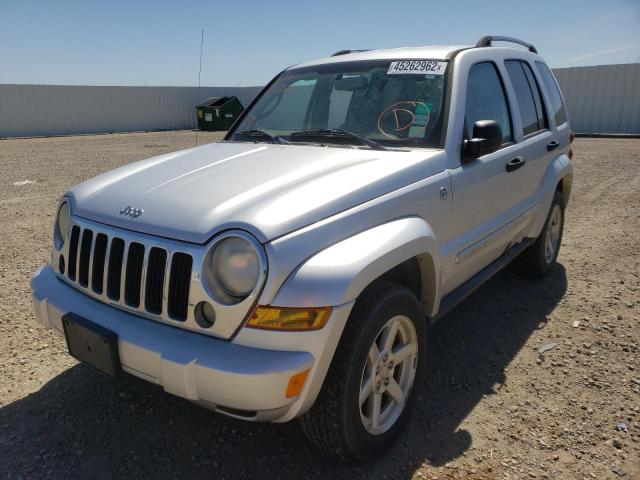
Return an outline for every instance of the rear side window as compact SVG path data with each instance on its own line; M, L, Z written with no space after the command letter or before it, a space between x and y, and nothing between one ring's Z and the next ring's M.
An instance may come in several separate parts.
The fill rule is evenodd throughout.
M517 60L511 60L505 62L509 77L514 88L519 107L523 128L523 132L525 136L545 129L547 128L546 116L543 110L540 92L529 65L524 62Z
M543 81L546 90L550 99L552 112L554 116L557 125L561 125L567 121L566 113L562 102L562 98L560 92L553 76L546 64L537 61L536 65Z
M526 75L533 94L537 112L539 129L548 129L549 125L548 120L548 115L544 103L540 86L532 71L532 67L527 62L521 62L521 63Z
M472 139L474 123L480 120L494 120L500 125L503 137L503 144L513 142L511 123L506 95L498 72L493 62L483 62L471 66L468 81L465 118L465 136Z

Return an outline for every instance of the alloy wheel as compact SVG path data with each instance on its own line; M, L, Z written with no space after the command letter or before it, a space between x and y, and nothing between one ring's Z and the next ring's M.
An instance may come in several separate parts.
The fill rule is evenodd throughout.
M369 350L367 359L362 374L359 397L359 403L361 419L366 430L373 435L381 435L390 429L402 414L415 379L418 354L418 338L414 325L408 317L401 315L390 318L379 332Z
M556 252L558 248L562 219L562 214L560 206L556 204L554 206L550 216L550 221L547 229L545 241L545 259L547 263L552 263L555 257Z

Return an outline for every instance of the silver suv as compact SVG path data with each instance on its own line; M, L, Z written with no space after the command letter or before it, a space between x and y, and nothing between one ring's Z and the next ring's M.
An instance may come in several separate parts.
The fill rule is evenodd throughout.
M440 46L367 51L345 51L283 70L254 100L221 142L151 158L104 174L68 190L57 209L51 262L37 271L31 283L38 321L63 333L71 355L115 377L123 371L162 386L168 392L243 420L285 422L299 417L312 443L341 458L367 459L376 456L396 439L409 417L425 367L428 327L513 259L523 271L542 276L554 266L561 242L565 207L572 188L571 133L562 96L553 75L533 46L516 39L486 36L474 46ZM525 49L492 46L496 40L522 44Z

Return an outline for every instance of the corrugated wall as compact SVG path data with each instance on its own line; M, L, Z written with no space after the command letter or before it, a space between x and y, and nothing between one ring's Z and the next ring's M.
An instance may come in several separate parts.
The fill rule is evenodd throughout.
M261 87L156 87L80 86L26 85L6 85L0 85L0 137L51 135L136 131L190 129L196 127L195 106L210 96L235 95L245 107L257 93Z
M0 137L157 130L191 129L196 127L195 106L209 96L236 95L246 107L261 87L202 87L199 92L198 87L129 87L22 85L0 85ZM554 70L565 96L573 129L578 133L640 134L640 64L615 65L558 69Z
M577 133L595 134L599 133L610 134L640 134L640 64L623 64L621 65L612 65L555 69L554 73L560 85L564 95L572 128Z

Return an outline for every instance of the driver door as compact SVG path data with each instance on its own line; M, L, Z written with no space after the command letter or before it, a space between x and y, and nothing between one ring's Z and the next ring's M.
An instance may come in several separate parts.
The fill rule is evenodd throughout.
M452 231L444 287L445 294L461 284L501 255L509 246L513 236L512 209L518 202L510 185L511 179L505 165L518 156L519 146L514 142L513 127L507 96L498 68L494 63L485 61L473 65L469 72L465 112L465 138L472 138L474 123L479 120L494 120L500 125L502 132L502 144L498 150L471 160L460 159L460 167L451 171L453 195L452 220Z

